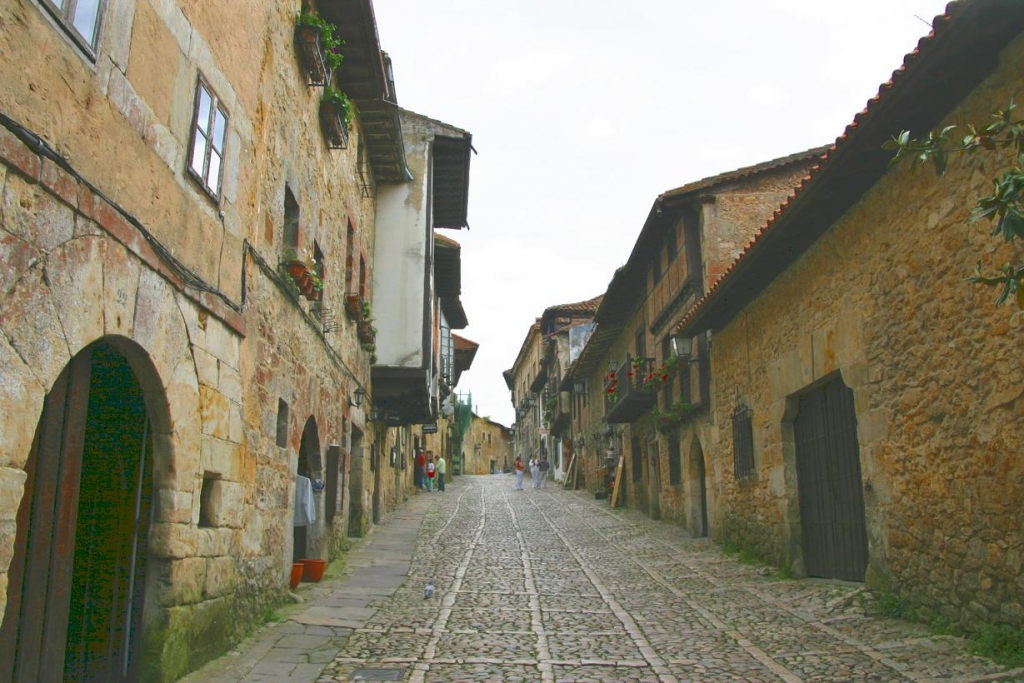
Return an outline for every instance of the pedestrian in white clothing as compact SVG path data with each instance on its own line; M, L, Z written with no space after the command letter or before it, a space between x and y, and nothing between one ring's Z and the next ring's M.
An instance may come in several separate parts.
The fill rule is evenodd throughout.
M523 490L524 471L524 467L520 457L517 455L515 462L516 490Z
M532 485L535 490L539 487L539 460L535 457L529 461L529 465L532 481Z

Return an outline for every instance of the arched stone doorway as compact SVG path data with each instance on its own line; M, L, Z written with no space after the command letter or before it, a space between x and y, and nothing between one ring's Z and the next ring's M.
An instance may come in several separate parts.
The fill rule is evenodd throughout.
M308 478L313 484L314 492L317 487L317 482L322 483L321 478L323 469L318 430L315 418L310 415L304 427L299 448L297 466L297 475ZM323 528L322 520L318 516L307 525L293 526L293 563L305 558L319 558L320 534L319 530ZM317 509L315 494L312 502L313 510Z
M62 371L47 394L26 467L25 491L18 511L15 543L8 578L8 598L0 635L0 679L19 682L78 681L139 681L140 671L148 557L147 539L153 512L153 429L142 386L124 352L139 358L145 353L128 340L107 338L84 348Z
M707 537L710 532L709 525L707 492L706 469L703 451L698 438L694 435L689 452L688 482L689 518L689 530L694 537Z

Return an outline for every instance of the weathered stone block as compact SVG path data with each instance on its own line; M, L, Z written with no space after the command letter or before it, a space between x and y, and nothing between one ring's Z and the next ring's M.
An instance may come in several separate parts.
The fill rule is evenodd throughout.
M203 598L203 587L206 581L207 560L198 556L170 561L162 564L160 572L161 576L158 583L157 604L163 607L168 607L199 603Z
M213 598L222 596L231 592L237 580L234 558L229 557L215 557L206 559L207 565L203 590L205 598Z
M9 164L19 172L34 180L39 177L41 166L40 157L33 153L21 140L5 127L0 127L0 159Z
M202 557L230 556L233 544L233 530L227 527L221 528L199 528L196 533L197 541L197 554Z
M219 474L230 480L236 480L240 478L241 465L240 461L241 449L237 444L208 435L202 435L202 457L201 462L202 470Z
M70 239L74 233L74 210L66 204L41 188L16 175L9 175L4 188L2 207L4 228L8 231L21 237L43 251L51 250Z
M207 340L206 349L223 363L232 368L239 369L240 337L218 320L212 319L207 328Z
M193 502L194 496L193 492L181 491L162 487L157 490L158 502L157 509L159 516L159 521L168 523L187 524L193 523L196 518L193 511Z
M219 380L218 389L227 399L240 405L243 401L243 397L240 373L237 368L221 363L219 370Z
M52 251L46 261L46 273L52 294L52 300L60 320L68 346L73 354L77 354L84 347L103 336L105 331L103 297L104 299L103 270L104 254L107 240L97 237L80 237L70 241Z
M212 388L201 384L199 388L200 404L200 411L203 434L212 436L226 441L229 437L229 403L223 394ZM225 470L213 470L224 474Z
M0 467L0 521L15 521L23 495L27 478L26 474L23 470L9 467ZM1 569L7 565L0 565Z
M0 467L11 467L17 470L23 469L28 458L35 432L42 409L45 391L36 380L18 354L8 345L7 340L0 336L0 415L4 415L4 425L0 432Z
M176 559L196 556L197 548L196 528L188 524L176 524L161 522L157 522L152 525L150 536L150 550L154 557Z

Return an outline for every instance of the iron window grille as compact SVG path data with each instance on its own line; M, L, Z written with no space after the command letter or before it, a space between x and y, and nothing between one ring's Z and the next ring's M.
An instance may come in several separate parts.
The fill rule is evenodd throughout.
M197 81L194 116L193 120L188 172L214 200L219 200L224 154L224 146L228 121L228 115L217 96L200 76Z
M739 479L753 475L755 471L753 438L752 415L751 409L741 404L737 406L732 415L733 446L734 464L734 476Z

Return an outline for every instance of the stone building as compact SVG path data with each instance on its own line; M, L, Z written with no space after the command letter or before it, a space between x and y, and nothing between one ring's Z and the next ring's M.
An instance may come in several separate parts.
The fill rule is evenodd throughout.
M1024 550L1024 481L1020 455L1024 450L1024 372L1019 359L1024 312L996 305L994 290L964 282L979 262L992 271L1021 253L990 234L988 223L970 224L971 208L1009 161L991 153L950 165L945 177L889 164L891 156L881 145L905 129L919 136L935 127L986 121L1018 94L1024 62L1024 4L997 0L951 3L935 27L831 148L780 213L768 221L736 261L673 330L682 340L713 333L711 409L684 430L682 458L705 462L708 517L712 535L801 574L864 581L967 628L982 623L1024 624L1024 586L1020 581Z
M478 475L493 474L500 470L508 472L514 460L512 453L511 434L509 428L486 417L478 416L474 414L462 443L462 474Z
M370 365L386 361L400 306L375 296L408 265L377 256L377 235L405 228L383 205L400 192L433 190L449 212L441 225L424 221L423 263L434 273L432 227L459 227L448 220L465 212L469 135L439 124L448 138L409 146L395 97L388 59L380 50L370 0L323 0L311 6L345 40L345 60L332 76L317 42L304 43L296 21L299 4L171 2L59 3L0 0L4 26L0 70L0 264L0 492L0 612L0 680L96 680L123 668L128 680L171 681L229 647L262 619L267 607L283 599L294 559L335 557L348 533L361 533L411 489L412 474L396 461L380 462L385 448L413 452L416 419L369 421L377 404ZM455 286L416 299L426 311L461 310ZM311 523L295 526L297 476L309 480ZM432 367L440 366L441 326L420 347ZM354 117L324 96L328 81L357 105ZM367 324L363 302L371 302L376 326ZM422 381L436 397L439 387L425 374Z
M516 420L513 426L513 463L517 456L525 463L540 451L546 431L543 426L542 417L543 407L539 400L538 387L534 388L540 370L545 348L540 331L539 322L534 322L529 329L512 368L502 373L510 390L510 396L515 412Z
M545 347L538 374L533 383L537 387L538 401L542 407L542 417L547 434L544 439L544 451L547 455L551 466L550 474L556 481L562 481L570 464L572 453L571 415L574 401L578 412L582 410L586 397L585 392L577 390L569 376L569 369L579 356L594 329L593 316L601 300L600 296L586 301L552 306L546 309L539 320L540 329Z
M755 228L776 210L823 151L823 147L710 177L667 191L657 198L626 262L615 273L592 318L596 326L583 349L562 380L561 389L578 388L583 392L572 404L571 424L567 428L580 465L577 480L598 496L608 494L621 458L623 471L618 502L686 525L695 536L708 534L703 512L698 503L704 495L689 482L700 481L698 460L685 464L699 476L685 477L681 443L686 435L679 428L684 414L708 410L709 369L700 357L680 367L672 341L674 326L753 236ZM706 340L700 340L694 348L706 354Z

